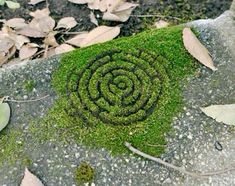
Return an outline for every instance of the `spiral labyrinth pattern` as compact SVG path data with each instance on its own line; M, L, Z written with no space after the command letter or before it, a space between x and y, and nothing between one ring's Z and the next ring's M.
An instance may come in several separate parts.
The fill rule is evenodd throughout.
M73 110L73 114L82 118L84 122L93 123L98 121L106 124L121 125L127 125L141 121L143 121L157 109L158 103L161 98L165 88L166 82L170 82L164 66L165 60L161 55L159 55L142 50L136 50L131 52L127 52L119 50L111 50L103 53L97 56L87 64L81 68L77 67L68 75L67 84L67 95L70 105Z

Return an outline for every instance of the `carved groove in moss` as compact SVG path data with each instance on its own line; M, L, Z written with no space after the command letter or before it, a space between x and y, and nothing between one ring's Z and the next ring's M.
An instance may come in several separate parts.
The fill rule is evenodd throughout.
M104 52L91 61L81 69L74 69L68 76L66 88L67 90L67 96L71 106L75 110L74 115L79 115L86 123L94 123L97 119L107 124L122 125L126 125L145 120L156 108L158 102L162 95L165 83L169 81L168 76L163 64L166 64L165 59L161 56L142 50L136 50L133 52L126 52L119 50L111 50L113 51Z

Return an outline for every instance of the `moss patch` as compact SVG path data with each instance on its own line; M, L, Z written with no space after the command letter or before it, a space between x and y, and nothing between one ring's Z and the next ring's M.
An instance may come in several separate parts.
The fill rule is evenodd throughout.
M94 168L92 166L85 162L82 162L76 170L75 177L76 181L80 186L80 184L91 183L93 181L95 172Z
M148 31L133 37L119 39L103 44L101 44L77 50L64 56L61 61L61 65L56 71L53 76L53 85L60 96L60 98L44 120L44 127L47 127L47 137L54 133L68 139L70 135L79 142L94 147L104 147L114 153L122 153L127 151L123 145L124 141L128 141L140 149L152 155L159 155L164 152L165 139L165 135L171 128L172 118L179 112L182 107L182 98L180 86L184 79L195 71L195 64L193 59L189 56L184 48L182 41L182 27L173 27L165 29ZM152 144L159 145L158 148L147 145Z

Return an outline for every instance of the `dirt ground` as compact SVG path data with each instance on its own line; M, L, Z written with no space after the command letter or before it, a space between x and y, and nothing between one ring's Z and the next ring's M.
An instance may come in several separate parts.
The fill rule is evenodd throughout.
M159 19L163 19L172 23L176 24L202 18L213 18L219 15L223 12L228 9L232 1L233 0L203 0L199 1L195 0L134 0L141 5L133 11L133 15L159 15L155 17L140 17L132 16L126 23L122 23L122 31L121 35L124 36L132 35L133 33L137 33L151 26L153 22ZM65 0L48 0L49 4L50 4L51 16L57 20L63 17L69 16L73 16L77 20L78 24L74 31L79 31L90 30L96 26L90 22L89 16L88 16L91 10L88 9L87 5L76 5ZM0 19L8 19L16 17L22 17L27 20L31 19L28 12L40 9L46 6L45 3L41 3L35 6L28 5L29 0L16 0L21 4L21 8L15 10L11 10L2 5L0 8ZM112 26L115 25L120 25L120 23L103 21L100 19L98 19L100 24L104 24ZM96 16L101 17L102 13L98 11L94 11Z

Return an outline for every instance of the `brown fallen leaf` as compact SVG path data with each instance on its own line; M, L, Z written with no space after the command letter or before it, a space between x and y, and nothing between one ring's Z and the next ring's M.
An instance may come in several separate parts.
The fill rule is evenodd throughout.
M77 21L72 17L65 17L61 19L60 19L56 27L57 29L60 28L70 29L76 26L77 25Z
M43 17L46 17L50 15L50 10L48 8L44 8L44 9L33 11L35 12L30 12L29 15L37 19L39 19Z
M70 46L72 45L64 44L62 44L56 48L55 49L55 54L60 54L72 51L73 49L74 51L74 47Z
M11 39L7 37L2 37L4 38L0 38L0 52L8 53L9 49L14 46L14 41Z
M46 1L44 0L29 0L31 1L27 4L35 5L39 3Z
M44 186L41 181L26 168L25 167L25 172L24 177L20 185L21 186Z
M121 3L112 10L114 11L108 11L103 14L103 20L116 21L124 22L128 20L132 12L138 5L139 4L135 4L126 2L123 2Z
M124 0L108 0L106 1L107 5L107 11L109 12L113 12L120 4L124 2Z
M43 42L45 42L43 43L49 46L57 47L59 45L56 40L55 37L55 33L54 32L50 32L44 40Z
M89 46L94 44L101 43L111 40L118 36L120 32L120 27L116 26L117 27L100 26L98 27L97 27L88 33L86 37L81 41L80 46L83 47Z
M235 104L230 104L226 105L212 105L208 107L202 108L201 109L207 116L211 117L217 121L218 122L223 122L224 124L231 125L235 126Z
M19 52L19 56L20 60L28 59L32 57L38 50L37 45L36 45L33 43L29 43L27 44L22 46L22 47Z
M14 19L10 19L6 21L5 25L9 26L10 27L15 29L19 29L24 27L28 25L26 24L24 19L22 18L12 18Z
M20 49L25 43L29 43L30 42L29 38L22 35L15 35L14 39L16 48L19 50L20 50Z
M37 20L38 22L39 27L40 31L45 32L43 33L48 33L54 29L55 25L55 21L52 17L48 16L46 16Z
M46 34L39 30L35 28L30 28L32 27L29 26L25 27L17 31L16 30L17 34L20 34L24 36L35 38L42 38L46 36Z
M72 38L66 41L66 43L70 44L74 46L81 47L81 42L87 37L88 33L89 32L84 32L80 34L79 34Z
M188 52L201 63L207 67L214 71L218 69L214 66L211 56L210 58L209 52L201 43L197 38L193 32L192 32L190 28L184 28L183 33L183 39L184 45Z

